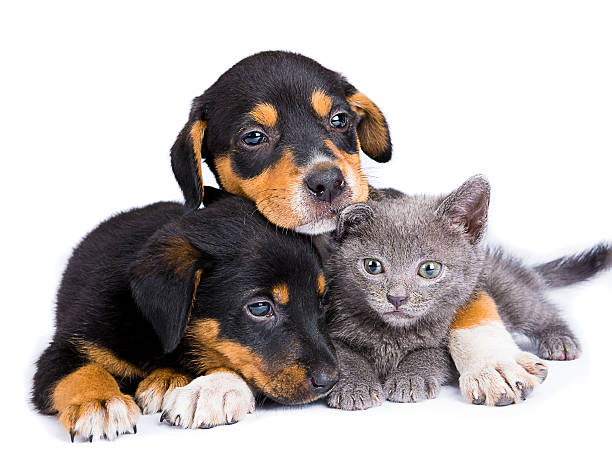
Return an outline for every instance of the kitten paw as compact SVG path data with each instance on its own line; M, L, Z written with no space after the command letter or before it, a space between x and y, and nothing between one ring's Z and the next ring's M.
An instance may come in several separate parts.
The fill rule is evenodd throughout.
M387 400L400 403L411 402L418 402L423 400L436 398L440 392L441 385L438 379L434 377L425 377L418 375L404 376L406 375L391 375L386 381L384 387L384 394Z
M383 393L380 384L369 385L365 383L356 383L340 381L336 384L327 398L327 402L329 407L345 410L365 410L382 404L381 397Z
M210 428L215 426L235 423L241 419L248 413L253 413L255 404L253 394L246 383L237 375L231 372L220 371L204 376L198 377L186 386L174 388L163 401L160 421L166 421L173 425L181 426L185 428Z
M579 357L580 352L580 348L579 344L573 336L567 335L548 335L541 339L538 346L538 356L547 360L573 360Z
M144 414L152 414L160 411L164 400L174 388L186 386L190 380L185 376L167 368L161 368L154 371L143 380L140 383L135 393L135 399Z
M60 422L69 433L73 443L77 435L90 441L105 438L112 441L122 434L136 432L136 422L140 414L139 408L130 396L121 394L105 399L89 399L67 406L59 415Z
M491 363L487 362L482 368L462 373L459 380L461 392L467 400L478 405L485 404L497 406L504 406L525 400L535 387L547 377L547 368L543 362L534 355L527 352L518 352L513 360L508 360Z

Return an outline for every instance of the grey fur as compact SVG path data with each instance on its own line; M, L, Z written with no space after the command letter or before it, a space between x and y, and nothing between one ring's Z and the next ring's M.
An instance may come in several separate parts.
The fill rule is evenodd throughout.
M508 330L525 334L535 342L540 356L549 359L572 359L578 355L580 348L577 340L554 306L543 294L557 271L575 278L564 282L574 282L594 273L585 272L589 260L565 259L562 266L551 264L537 267L546 274L546 278L499 250L491 250L479 244L486 226L490 186L484 177L476 175L446 197L406 196L394 190L373 190L368 204L371 213L361 204L349 207L341 215L328 264L330 308L329 313L329 328L341 361L341 379L328 397L329 406L350 410L364 409L377 405L384 399L401 402L413 402L436 397L442 385L456 379L456 370L447 349L450 326L456 312L482 290L492 295ZM417 275L419 264L430 260L442 263L443 271L437 279L427 279ZM363 266L366 258L374 258L382 262L385 272L379 275L369 275ZM387 314L396 309L386 295L407 297L397 309L406 314L402 316ZM598 249L597 255L602 263L612 263L610 246ZM574 263L580 263L581 270L574 272Z

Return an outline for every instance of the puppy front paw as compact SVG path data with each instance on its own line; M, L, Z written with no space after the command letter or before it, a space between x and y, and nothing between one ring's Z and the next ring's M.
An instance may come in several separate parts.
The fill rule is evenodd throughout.
M161 410L164 398L166 398L174 388L186 386L189 382L189 378L184 375L167 368L161 368L154 371L140 382L135 393L136 401L144 414L151 414L159 412Z
M418 402L423 400L436 398L440 394L441 383L439 379L432 376L410 375L404 375L400 373L390 374L385 383L383 388L386 399L390 401L403 403L410 402Z
M254 397L248 385L237 375L231 372L219 371L214 373L196 378L186 386L175 388L163 399L161 421L165 420L171 424L193 429L198 428L210 428L215 426L235 423L243 418L248 413L253 413L255 404Z
M524 400L547 376L547 367L539 358L529 352L519 352L511 359L494 362L486 362L479 368L475 368L461 374L459 381L461 391L465 398L474 404L485 404L497 406L504 406Z
M378 382L369 384L364 382L353 382L346 380L341 380L336 384L327 398L327 402L329 407L345 410L365 410L380 405L382 402L381 396L383 393L382 387Z
M90 441L105 438L113 441L120 435L137 431L136 423L141 411L130 396L119 394L108 398L89 398L66 406L59 414L60 421L64 428L68 431L73 442L77 435Z

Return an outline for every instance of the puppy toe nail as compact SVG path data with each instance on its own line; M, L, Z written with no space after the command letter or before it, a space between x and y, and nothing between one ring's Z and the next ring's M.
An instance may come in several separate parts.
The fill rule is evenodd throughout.
M514 403L514 399L507 395L502 395L497 401L494 406L506 406Z
M136 434L137 432L137 427L135 424L133 427L133 434Z

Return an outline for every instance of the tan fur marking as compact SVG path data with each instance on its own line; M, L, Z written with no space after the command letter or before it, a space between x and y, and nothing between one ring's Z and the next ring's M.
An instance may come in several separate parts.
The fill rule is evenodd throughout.
M202 160L201 149L205 130L207 126L206 121L200 121L195 121L191 128L190 132L190 136L192 141L192 145L194 153L194 159L199 181L200 186L202 191L202 198L204 193L203 180L201 166Z
M376 105L361 92L358 91L346 99L354 111L363 118L358 128L359 138L364 147L365 152L372 155L378 155L383 153L389 145L386 130L384 117Z
M91 363L100 367L113 375L123 378L134 378L143 377L145 374L143 370L128 362L119 358L111 351L101 346L91 343L79 340L74 343L80 351L84 354Z
M475 299L462 308L458 310L451 326L451 330L462 329L486 325L495 322L502 322L501 318L499 314L494 300L488 294L483 292L478 295Z
M220 181L224 189L233 194L245 197L255 202L258 209L269 220L278 226L290 229L294 229L303 224L301 216L295 211L294 204L303 184L303 170L295 166L293 162L293 152L288 148L277 163L265 170L259 176L249 179L241 179L232 169L230 156L220 156L215 162Z
M317 89L311 94L311 103L313 108L317 114L321 117L326 117L330 112L332 105L332 100L323 90Z
M321 295L324 293L326 285L325 277L324 277L323 273L319 273L317 277L317 289L319 294Z
M55 409L61 412L71 405L77 405L89 400L105 400L122 394L116 381L108 372L98 365L90 364L82 367L60 380L57 384L53 393L53 405Z
M161 397L174 388L188 385L191 379L185 375L173 369L167 368L160 368L155 370L139 383L135 395L137 396L146 391L152 391Z
M366 201L369 194L369 190L367 178L361 169L359 153L351 154L341 150L329 139L325 139L324 143L332 152L335 156L337 165L343 174L347 183L351 185L352 197L352 203L357 203Z
M246 379L253 382L260 388L264 388L268 380L267 367L260 356L256 354L250 349L244 346L226 339L219 338L219 323L212 319L204 319L193 323L193 325L187 328L186 334L195 345L197 352L193 356L194 363L199 367L199 373L204 374L209 371L223 367L239 373Z
M282 305L286 305L289 301L289 289L287 284L283 282L276 285L272 288L272 293L277 302Z
M268 127L272 127L276 124L278 117L278 113L275 107L268 103L260 103L251 110L250 115L255 121L264 126Z
M209 375L213 373L222 372L228 372L236 374L236 372L228 368L224 367L220 367L218 368L212 369L207 371L205 374L205 375Z
M189 241L184 238L178 237L173 237L165 241L163 251L164 259L173 270L178 277L185 278L191 273L196 262L199 257L199 252Z

